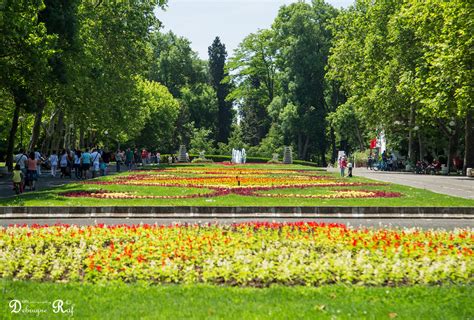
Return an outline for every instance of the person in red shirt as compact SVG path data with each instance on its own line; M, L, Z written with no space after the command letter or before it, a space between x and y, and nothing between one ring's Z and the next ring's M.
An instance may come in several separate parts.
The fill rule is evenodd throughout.
M142 165L146 164L147 162L148 153L146 149L143 149L141 153Z
M375 149L377 145L377 139L375 138L371 140L370 143L370 149Z
M345 169L347 166L347 159L344 157L342 157L340 161L340 167L341 177L344 177L345 175Z
M39 165L39 161L35 157L35 153L31 152L29 156L29 158L26 162L27 169L27 179L31 192L31 190L35 190L35 185L38 178L37 171L37 166Z
M434 159L432 163L427 169L430 173L438 173L441 169L441 164L438 159Z

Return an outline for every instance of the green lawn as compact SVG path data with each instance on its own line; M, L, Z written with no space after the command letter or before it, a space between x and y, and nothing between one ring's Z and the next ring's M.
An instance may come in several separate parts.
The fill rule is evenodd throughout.
M29 281L12 281L3 279L2 284L2 294L1 309L2 319L53 319L67 318L67 315L60 316L53 314L46 304L33 303L61 299L67 303L64 307L73 305L73 316L77 319L391 319L469 319L474 317L474 291L472 286L408 287L372 287L352 286L288 287L277 286L261 289L255 288L223 287L204 285L166 285L158 286L142 284L117 284L111 283L94 285L77 283L66 284L50 283L37 283ZM8 305L11 299L31 301L28 305L29 309L46 308L48 313L41 316L11 313Z
M184 196L194 194L204 194L213 192L212 188L185 186L151 186L127 185L129 172L96 179L98 184L93 184L73 183L52 189L35 192L27 192L20 196L14 196L0 200L0 205L7 206L141 206L286 206L432 206L436 207L451 206L474 206L474 200L460 198L434 193L426 190L392 184L385 184L375 181L359 177L347 178L340 178L337 173L328 173L315 168L297 165L286 166L253 164L239 167L235 166L230 167L217 164L212 165L184 165L170 168L178 168L190 172L166 173L171 183L177 179L185 180L196 178L209 177L209 175L191 172L195 169L208 170L237 170L241 168L259 171L255 174L263 173L267 170L266 178L293 179L299 173L291 172L285 173L285 170L304 170L302 175L317 175L329 181L344 183L357 183L370 184L377 183L381 185L345 186L322 186L301 188L279 189L260 191L256 191L257 194L273 194L324 195L333 193L339 190L355 190L394 192L400 193L401 197L387 198L380 197L368 198L333 198L265 197L247 196L233 193L216 197L203 197L175 199L171 198L163 199L102 199L83 197L66 197L60 194L67 192L75 192L104 190L117 193L131 193L137 196ZM130 174L140 176L147 175L147 171L137 171ZM151 174L163 174L158 171L151 171ZM278 174L273 174L271 170L279 170ZM100 182L113 183L104 185ZM241 177L252 177L245 174Z

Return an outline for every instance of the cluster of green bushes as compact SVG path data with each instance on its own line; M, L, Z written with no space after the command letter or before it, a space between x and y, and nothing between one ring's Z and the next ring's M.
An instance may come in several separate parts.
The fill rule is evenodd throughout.
M198 154L189 154L190 161L193 163L203 163L218 162L222 162L231 161L232 157L225 155L205 155L205 159L200 159ZM246 160L247 163L273 163L271 158L261 157L247 157ZM298 160L294 160L292 163L301 165L317 167L317 163L312 162L308 161ZM161 154L161 163L168 163L171 154Z

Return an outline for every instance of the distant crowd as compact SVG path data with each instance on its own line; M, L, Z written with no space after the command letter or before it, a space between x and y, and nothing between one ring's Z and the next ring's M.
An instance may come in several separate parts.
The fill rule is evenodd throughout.
M127 170L131 170L139 166L153 163L160 164L161 156L159 152L150 152L145 149L141 150L128 148L125 150L118 150L115 152L111 152L106 149L96 148L91 149L87 148L85 150L75 149L64 149L60 152L52 151L50 155L44 155L38 150L27 153L21 149L14 158L15 164L12 180L14 188L16 193L22 193L27 187L31 190L35 190L37 181L42 175L42 169L50 170L50 175L54 178L59 175L62 178L88 179L107 175L109 168L111 162L115 162L117 172L121 172L124 165Z
M394 152L389 153L385 150L382 154L374 153L370 153L367 160L367 169L373 170L390 171L407 170L407 160L403 160L397 157ZM446 165L446 160L443 164L439 159L433 157L429 158L428 157L423 160L416 161L410 170L418 174L436 174L441 172ZM458 156L453 156L451 160L451 170L456 171L456 172L462 170L463 166L463 160Z

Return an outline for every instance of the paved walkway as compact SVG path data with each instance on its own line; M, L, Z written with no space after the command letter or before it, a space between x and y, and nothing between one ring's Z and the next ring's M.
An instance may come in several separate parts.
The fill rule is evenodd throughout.
M474 178L459 176L426 175L402 172L391 172L367 170L366 168L355 168L353 172L353 176L359 176L376 180L404 185L432 191L437 193L470 199L474 200ZM330 171L338 171L338 169L330 169Z
M36 190L38 191L50 188L80 181L81 180L76 179L73 171L72 178L60 178L61 172L58 170L56 177L52 177L49 170L42 170L42 173L37 182L36 186ZM11 197L15 195L15 193L12 188L11 176L7 175L0 178L0 198L4 198ZM108 169L108 174L114 174L116 169L115 165L111 165ZM26 187L26 193L28 193L29 187ZM91 177L91 173L89 171L89 177ZM122 167L122 170L125 170L125 167Z

